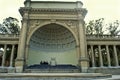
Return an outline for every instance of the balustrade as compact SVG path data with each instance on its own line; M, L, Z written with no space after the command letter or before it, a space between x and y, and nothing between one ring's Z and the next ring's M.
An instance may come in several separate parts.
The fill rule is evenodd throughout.
M86 35L87 39L120 39L120 35ZM19 34L0 34L0 38L18 38L19 36Z
M18 38L19 36L19 34L0 34L0 38Z
M87 39L120 39L120 35L86 35Z

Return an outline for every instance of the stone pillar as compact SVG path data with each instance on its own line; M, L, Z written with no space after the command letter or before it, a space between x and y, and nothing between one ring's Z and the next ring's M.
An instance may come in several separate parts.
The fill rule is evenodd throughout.
M14 52L15 45L13 43L12 48L10 59L10 65L8 69L8 73L15 73L15 68L13 66Z
M103 60L101 51L101 47L102 46L98 45L99 53L99 55L100 67L103 67Z
M80 20L78 28L79 34L78 38L79 36L80 49L79 47L80 51L80 57L79 62L81 69L82 72L87 72L89 66L89 62L87 61L89 61L87 53L87 48L86 39L85 30L84 21L82 20Z
M13 64L14 52L15 45L12 45L12 48L10 60L10 67L13 67Z
M89 46L91 47L91 51L92 63L92 67L95 67L95 60L94 56L93 45Z
M28 50L29 52L28 48L29 50L30 45L27 44L26 47L25 58L25 66L27 66L27 64L26 64L28 61L28 52L29 54Z
M26 44L26 38L27 34L28 20L28 12L24 13L24 15L22 24L22 28L19 41L18 52L16 62L15 64L16 68L16 72L22 72L23 70L24 62L24 58L26 47L25 48Z
M113 45L114 52L115 64L117 66L119 66L117 53L116 49L116 45Z
M4 46L4 50L2 58L2 67L6 66L5 65L6 53L7 45L5 44Z
M108 65L110 68L111 64L110 55L108 45L106 45L107 57Z
M77 57L79 60L80 57L80 53L79 55L80 52L79 47L80 49L79 45L76 45L76 47Z

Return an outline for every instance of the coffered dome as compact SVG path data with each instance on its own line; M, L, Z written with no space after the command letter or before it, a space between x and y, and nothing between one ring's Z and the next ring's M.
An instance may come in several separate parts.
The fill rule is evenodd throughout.
M50 25L46 25L40 28L34 32L30 40L30 48L39 50L44 51L52 51L50 52L59 51L63 51L73 49L75 48L75 44L76 44L75 40L72 34L69 30L64 27L60 25L54 24L48 24Z

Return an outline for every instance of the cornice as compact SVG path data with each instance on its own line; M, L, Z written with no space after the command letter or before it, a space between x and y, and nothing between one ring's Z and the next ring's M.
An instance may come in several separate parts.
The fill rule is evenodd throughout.
M80 14L83 16L85 16L87 12L88 11L84 8L68 9L54 8L35 8L25 7L21 7L19 10L20 14L23 16L25 12L28 12L30 14L77 14L75 15Z
M84 4L80 1L35 1L27 0L23 3L29 2L34 3L78 3L78 2L82 4L82 5Z

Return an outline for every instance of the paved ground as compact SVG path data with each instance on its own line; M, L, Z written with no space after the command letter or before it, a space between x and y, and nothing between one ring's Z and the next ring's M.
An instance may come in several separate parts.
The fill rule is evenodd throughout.
M102 79L95 79L96 80L120 80L120 75L112 75L112 78ZM94 80L94 79L93 79L93 80Z
M108 78L108 80L120 80L120 75L112 75L112 78Z
M74 79L79 80L120 80L120 75L112 75L112 78L108 78L104 77L103 74L91 73L90 74L82 73L78 74L80 73L66 73L68 74L64 73L46 73L48 74L44 73L1 73L0 76L0 80L76 80ZM109 75L105 75L108 76L109 77ZM59 78L62 77L64 78ZM68 78L65 78L66 77ZM104 78L101 78L102 77Z

